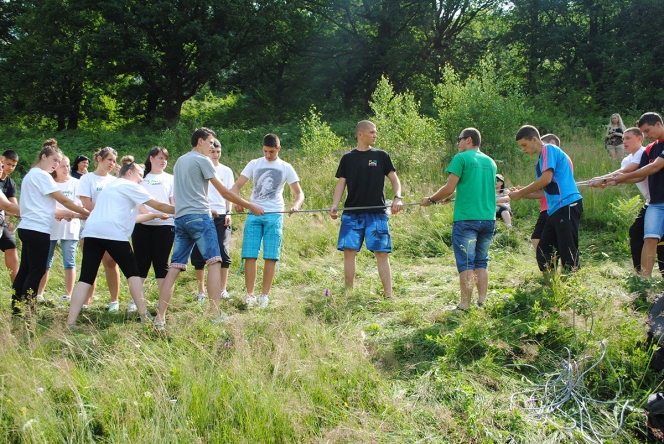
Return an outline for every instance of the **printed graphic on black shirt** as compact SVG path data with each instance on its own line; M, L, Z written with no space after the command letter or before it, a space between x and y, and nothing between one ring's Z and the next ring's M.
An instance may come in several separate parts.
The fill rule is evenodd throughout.
M255 178L255 200L270 200L276 197L276 195L279 186L283 180L283 176L280 170L269 168L257 170Z

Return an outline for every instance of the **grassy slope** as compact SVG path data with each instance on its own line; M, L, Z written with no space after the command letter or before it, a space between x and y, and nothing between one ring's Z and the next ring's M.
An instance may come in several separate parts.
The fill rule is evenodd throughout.
M359 255L357 284L354 292L344 293L342 255L334 249L339 224L322 215L299 215L286 219L283 255L271 297L273 303L266 311L247 311L235 299L225 309L238 315L228 325L213 326L192 296L196 283L191 269L179 281L166 333L159 334L124 314L110 315L105 312L105 292L101 290L81 333L71 334L62 329L66 312L49 304L43 307L37 322L27 325L9 317L9 280L5 268L0 269L0 442L354 442L552 442L584 440L583 435L528 418L524 411L510 405L510 394L525 389L537 373L506 366L523 362L552 371L574 336L570 306L576 298L586 298L593 312L595 332L605 341L624 388L622 397L640 408L657 381L647 370L648 352L634 346L642 336L644 317L641 300L647 288L630 278L624 238L615 232L621 222L611 217L610 203L634 193L628 188L601 192L585 191L586 215L582 225L583 270L548 287L543 286L528 239L537 209L535 202L515 203L515 230L507 231L501 223L491 251L489 306L458 319L443 310L458 300L458 280L449 244L451 233L451 207L415 208L391 219L395 248L392 258L395 298L382 298L374 258L365 252ZM324 206L331 196L336 161L310 163L295 161L310 208ZM580 180L612 168L600 149L584 143L569 148ZM605 361L587 380L592 394L609 400L617 385ZM643 427L643 415L632 410L615 442L635 441ZM415 184L402 174L408 202L434 190L443 180L438 171L424 177L439 177L435 184ZM242 296L243 278L237 275L241 233L236 231L233 240L234 260L229 288L235 298ZM508 171L508 182L526 184L533 172L529 169ZM62 281L54 277L46 297L59 296ZM253 153L227 160L236 172ZM157 298L156 286L149 280L148 297L154 305ZM120 300L129 298L124 286Z

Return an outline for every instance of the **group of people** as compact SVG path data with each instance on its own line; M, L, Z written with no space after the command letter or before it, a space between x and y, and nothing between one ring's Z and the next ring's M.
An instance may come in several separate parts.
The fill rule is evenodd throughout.
M81 179L72 178L68 159L62 155L53 138L46 141L32 169L22 180L20 203L16 206L16 189L5 173L15 167L18 157L5 153L0 209L22 216L17 232L22 241L21 262L13 282L12 306L15 313L30 312L45 285L56 241L62 242L66 292L63 301L71 300L67 325L74 325L82 308L89 304L99 266L103 262L111 295L110 310L118 310L119 268L127 279L132 299L127 311L137 311L142 321L150 319L142 288L152 265L159 288L159 302L154 325L162 330L177 277L191 259L200 282L198 300L206 299L203 267L208 266L207 292L216 322L229 319L220 309L221 298L231 298L226 288L230 258L231 213L250 210L245 223L241 257L245 262L246 305L266 307L280 254L284 214L298 212L305 198L294 167L279 158L280 142L275 134L267 134L262 141L263 156L249 162L235 182L231 169L219 163L221 148L213 130L199 127L191 137L192 150L177 160L173 175L164 172L170 155L163 147L152 148L143 166L126 155L116 177L110 173L116 168L117 152L108 146L94 154L95 171L86 174L88 159L79 155L75 168ZM481 134L476 128L464 128L457 139L458 152L448 166L448 181L433 194L420 200L423 208L456 194L453 219L452 244L460 279L461 297L454 311L468 311L475 286L478 293L477 306L483 306L487 298L489 247L494 233L496 217L510 212L509 203L523 198L539 200L541 209L532 237L539 269L546 273L554 269L558 258L565 270L572 271L579 268L578 247L579 224L584 203L574 180L572 159L560 148L560 139L551 133L541 137L536 128L527 124L519 129L514 138L525 154L537 156L534 181L527 186L506 188L504 178L497 174L496 163L480 150ZM356 125L357 146L340 158L330 217L336 220L342 212L337 248L344 253L345 286L354 287L357 254L364 244L375 255L385 297L393 296L389 255L392 249L387 213L397 214L404 208L400 181L388 152L373 148L378 134L374 123L365 119ZM625 129L622 139L629 153L620 170L590 181L593 186L605 186L609 183L636 183L649 200L630 231L635 269L648 276L664 225L664 184L664 129L660 115L646 112L635 128ZM83 245L83 263L78 283L73 287L79 226ZM265 263L260 295L256 293L257 259L262 246ZM289 211L284 211L283 189L287 183L295 196ZM238 193L250 179L254 184L250 201L243 200ZM8 266L15 260L7 251L11 234L0 239ZM384 192L385 177L390 181L395 198L387 205ZM644 136L654 141L647 148L640 147ZM339 208L345 191L347 195L343 208Z

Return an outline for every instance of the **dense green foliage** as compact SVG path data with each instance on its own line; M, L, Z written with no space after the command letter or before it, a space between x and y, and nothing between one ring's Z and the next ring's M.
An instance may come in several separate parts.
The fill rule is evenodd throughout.
M450 66L461 80L481 78L488 71L501 79L501 87L488 93L493 99L518 92L551 115L554 110L588 124L604 123L612 112L633 113L661 108L664 96L655 68L663 63L661 52L651 42L661 41L661 26L656 26L664 10L664 0L553 1L447 0L402 2L397 0L286 0L137 1L133 0L36 0L29 2L10 0L0 4L0 119L7 123L19 122L62 130L137 122L174 128L180 119L182 109L190 98L224 101L230 110L214 115L217 125L247 128L262 124L297 120L314 105L328 116L357 115L370 111L367 105L382 76L389 78L396 94L407 94L427 105L426 115L438 117L433 105L437 92L431 85L454 83L445 67ZM652 17L652 26L643 26L644 17Z

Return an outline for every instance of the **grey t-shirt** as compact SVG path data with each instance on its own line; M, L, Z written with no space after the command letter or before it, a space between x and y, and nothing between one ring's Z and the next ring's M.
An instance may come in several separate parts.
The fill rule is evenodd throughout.
M206 156L194 151L192 151L178 158L174 168L174 196L176 213L175 218L191 214L211 214L210 205L208 199L208 185L210 179L216 177L215 169L210 159Z

